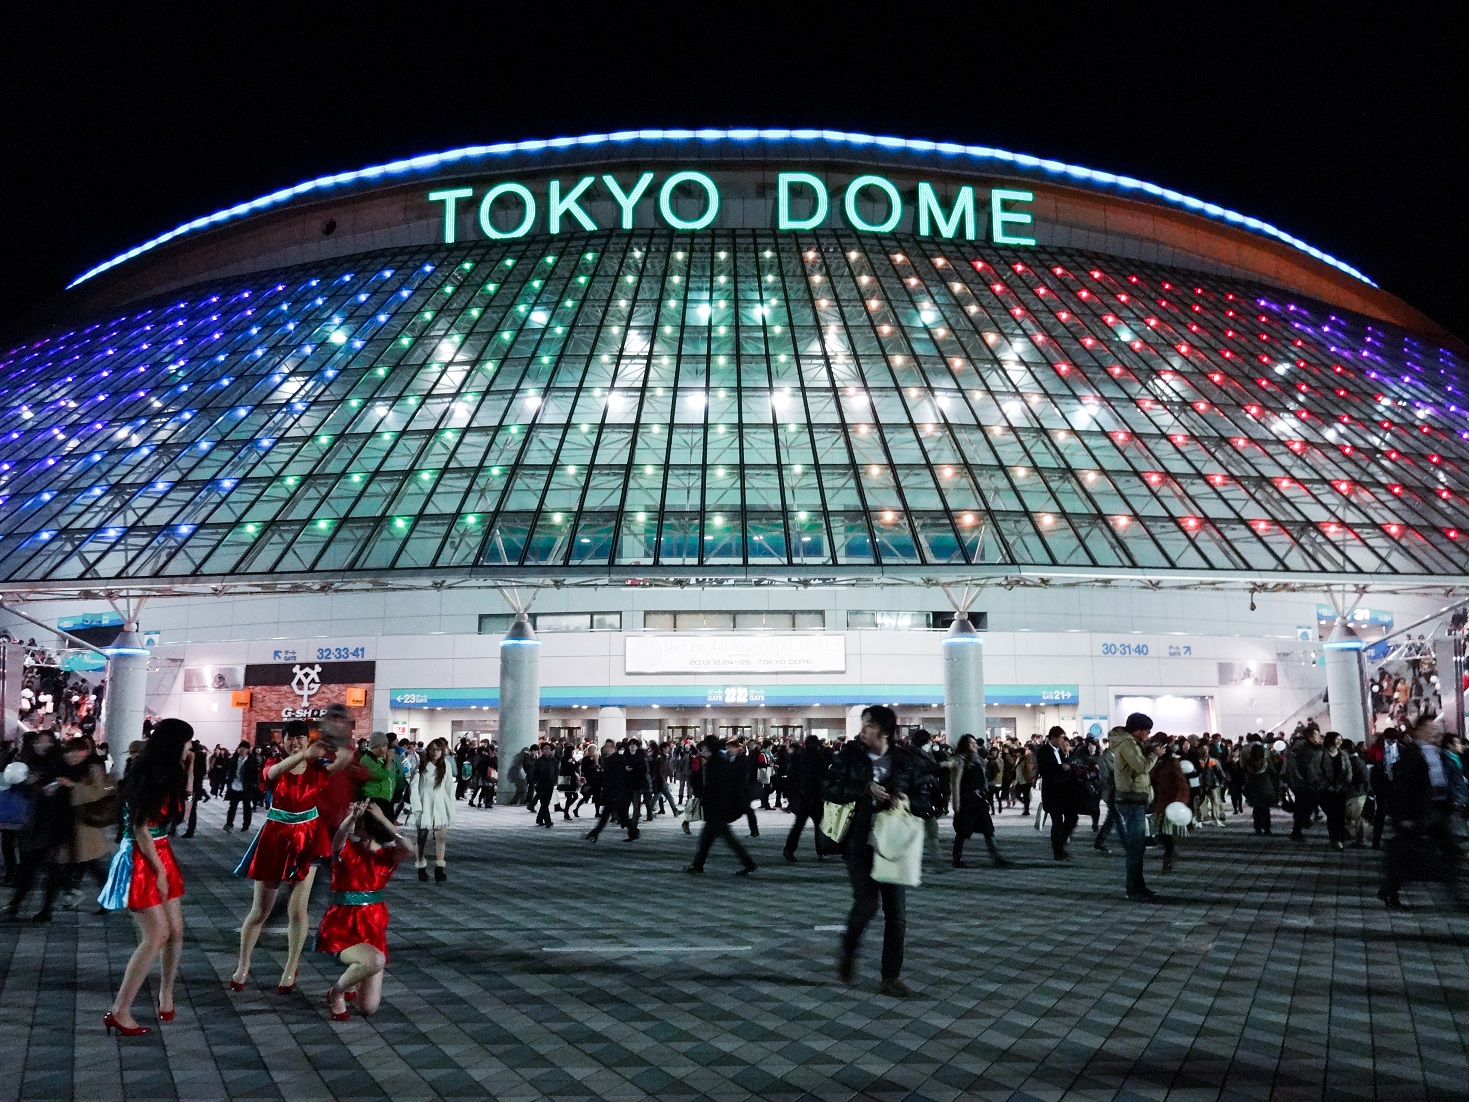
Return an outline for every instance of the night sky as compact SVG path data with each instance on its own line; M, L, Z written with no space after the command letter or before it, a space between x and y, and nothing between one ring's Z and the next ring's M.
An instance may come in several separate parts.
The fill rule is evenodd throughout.
M1389 17L1341 6L1173 5L1222 13L1071 17L1062 5L1021 17L1000 6L895 4L879 8L788 3L761 17L752 5L598 6L590 17L565 4L535 4L476 23L430 3L391 24L365 4L327 15L305 5L221 8L202 25L206 5L146 26L97 6L32 5L9 14L0 69L4 261L0 266L0 339L24 338L42 304L88 266L188 219L313 176L466 144L642 127L823 127L993 145L1141 177L1264 219L1359 268L1461 337L1469 338L1469 289L1459 272L1469 246L1465 37L1450 30L1449 6L1395 9Z

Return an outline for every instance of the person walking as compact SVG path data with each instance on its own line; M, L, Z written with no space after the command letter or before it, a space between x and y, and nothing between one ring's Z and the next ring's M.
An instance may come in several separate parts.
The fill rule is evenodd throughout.
M932 793L937 781L928 760L914 750L895 744L896 714L886 706L872 705L862 711L859 738L846 743L829 769L823 785L823 797L829 802L855 805L842 845L854 899L840 944L837 971L841 982L850 984L855 974L856 955L864 931L881 907L884 918L880 994L900 998L914 994L901 978L906 936L906 887L873 880L874 851L871 836L875 814L894 806L900 798L906 798L911 813L922 817L932 810Z
M1159 838L1164 854L1161 871L1165 874L1172 872L1176 848L1176 838L1188 836L1188 826L1174 823L1166 813L1170 804L1179 803L1190 808L1191 792L1188 775L1183 768L1183 759L1176 754L1168 736L1160 732L1152 736L1152 748L1157 760L1151 775L1153 798L1149 808L1154 834Z
M1109 732L1109 745L1113 758L1114 799L1117 811L1117 829L1126 853L1125 880L1127 898L1138 903L1156 900L1158 895L1146 886L1144 874L1144 857L1147 835L1147 810L1152 795L1151 772L1155 758L1147 744L1152 728L1152 719L1143 713L1131 713L1124 725Z
M1363 848L1365 844L1365 823L1363 814L1368 796L1368 773L1357 747L1351 740L1342 739L1342 751L1347 757L1352 772L1345 803L1344 826L1346 836L1351 839L1349 845L1353 848Z
M639 799L632 778L637 767L626 744L602 758L602 804L597 821L584 837L587 841L595 843L610 819L618 821L627 828L627 841L635 841L640 835L634 810L629 814L629 802Z
M1042 809L1051 817L1050 838L1054 861L1069 861L1070 857L1066 847L1079 819L1078 785L1066 760L1065 733L1061 727L1055 725L1049 729L1045 743L1037 749L1036 757L1041 783L1041 795Z
M184 720L164 718L154 725L122 786L124 837L109 869L108 879L98 902L108 910L128 909L134 915L139 942L127 965L122 982L102 1023L109 1035L115 1030L126 1037L148 1034L151 1030L138 1024L131 1011L133 1001L156 960L163 959L155 1012L160 1022L171 1022L175 1017L174 988L182 950L184 928L181 901L186 888L168 838L168 824L181 813L186 786L185 757L194 731Z
M186 830L183 837L193 837L197 830L198 811L199 803L209 801L210 796L207 790L208 760L203 743L195 739L192 744L190 762L192 777Z
M416 865L419 881L428 881L427 862L430 842L434 851L434 878L436 883L446 882L446 853L447 833L454 820L456 808L457 771L454 758L448 754L448 742L443 738L437 738L429 743L409 790L407 827L417 832Z
M73 830L71 791L74 781L62 750L50 730L34 732L22 750L20 759L30 771L25 784L32 803L30 819L19 833L19 861L6 914L10 921L17 921L22 906L36 880L44 873L44 903L31 919L35 922L49 922L52 917L51 906L65 879L67 854Z
M702 786L703 823L693 863L684 870L692 874L701 874L715 839L723 838L742 864L736 875L747 876L758 867L746 849L730 830L730 824L743 816L748 803L744 798L747 794L746 779L722 753L717 736L708 735L700 749Z
M797 862L797 850L804 827L809 822L813 824L813 837L819 828L824 808L822 785L828 764L827 755L819 737L813 734L806 736L803 744L792 752L788 761L785 789L794 821L784 843L784 857L789 862Z
M1450 772L1450 761L1437 744L1436 733L1429 723L1421 723L1417 728L1400 731L1393 780L1393 799L1387 815L1393 825L1393 836L1385 847L1381 886L1377 896L1391 910L1407 909L1399 893L1410 882L1429 878L1445 880L1457 896L1460 852L1453 834L1452 795L1454 781Z
M259 794L260 766L248 742L241 741L233 758L229 759L225 768L225 793L228 803L225 822L223 828L227 833L233 829L237 809L242 808L241 832L249 832L254 806Z
M1318 729L1312 725L1286 751L1284 766L1284 778L1291 791L1293 816L1292 841L1304 842L1304 832L1310 825L1318 805L1314 785L1314 760L1321 746L1322 737Z
M1381 738L1367 749L1369 793L1373 803L1372 824L1372 849L1380 849L1385 825L1389 822L1393 797L1394 775L1401 748L1400 743L1400 733L1397 728L1389 727L1382 732Z
M952 863L954 868L966 868L962 855L965 842L974 834L981 835L995 867L1004 867L1010 864L1000 853L994 841L994 828L989 799L990 785L985 757L981 752L973 735L966 734L961 737L954 756L946 763L949 773L955 835L952 852Z
M1271 810L1279 801L1279 783L1272 756L1263 742L1256 741L1248 744L1242 756L1242 769L1244 777L1243 793L1252 810L1253 827L1256 834L1271 835Z
M1346 826L1346 804L1353 777L1353 769L1350 758L1342 749L1342 736L1336 731L1326 732L1321 752L1312 759L1312 780L1318 803L1327 818L1328 844L1337 851L1344 849L1347 837Z

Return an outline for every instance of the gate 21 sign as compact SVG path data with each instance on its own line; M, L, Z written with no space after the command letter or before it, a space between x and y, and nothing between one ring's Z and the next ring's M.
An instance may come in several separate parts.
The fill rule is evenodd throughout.
M664 224L675 230L698 231L716 224L720 211L720 191L715 181L702 172L687 170L669 174L658 185L655 172L645 172L634 180L620 180L611 174L585 176L573 181L549 180L542 198L522 183L511 181L496 183L481 194L469 186L428 192L428 202L442 204L443 244L456 244L461 201L468 207L477 203L477 224L485 239L504 240L525 236L537 225L544 200L546 233L603 230L581 203L609 199L620 212L620 229L634 230L638 203L657 194L656 209ZM918 181L915 192L907 196L887 177L869 174L856 177L843 190L839 204L847 227L862 233L891 233L899 226L907 203L913 202L917 235L975 241L979 219L975 187L964 185L946 202L930 182ZM809 172L784 172L777 175L774 221L778 231L812 231L827 222L835 204L825 180ZM1032 191L993 187L989 194L989 238L995 245L1034 246L1036 239L1011 232L1009 227L1032 224L1034 216L1013 206L1034 202ZM683 186L701 200L701 213L689 219L674 210L675 191ZM863 213L862 206L884 212L874 220Z

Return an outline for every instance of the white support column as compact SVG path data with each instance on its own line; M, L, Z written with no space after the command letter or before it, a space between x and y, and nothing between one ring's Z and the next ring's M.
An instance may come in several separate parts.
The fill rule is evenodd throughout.
M499 758L501 769L508 774L511 764L522 750L536 743L539 735L539 658L541 646L525 613L520 612L500 643L499 700Z
M597 719L598 743L602 742L608 739L619 742L627 737L627 722L625 709L614 706L604 706L599 708Z
M862 705L854 705L848 708L846 715L846 738L850 740L856 740L861 733L862 723L861 716L866 706Z
M1368 705L1362 659L1363 643L1345 621L1339 620L1329 640L1324 644L1330 724L1332 729L1359 746L1365 743L1370 727L1368 721Z
M141 739L146 715L147 677L150 653L142 644L142 639L136 630L123 630L111 647L107 648L106 684L101 721L103 735L109 748L115 773L120 777L126 762L129 743Z
M964 613L955 617L943 643L944 701L945 727L949 745L956 746L962 735L969 734L982 741L986 736L985 713L985 692L983 662L983 640Z

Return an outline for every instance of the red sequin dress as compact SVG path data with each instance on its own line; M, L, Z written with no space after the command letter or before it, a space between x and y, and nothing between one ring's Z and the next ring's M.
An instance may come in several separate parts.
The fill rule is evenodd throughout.
M245 874L251 879L268 883L295 882L305 878L314 861L330 855L330 837L317 810L318 797L329 778L327 767L318 760L310 760L300 774L287 771L277 777L271 788L271 802Z
M386 936L389 920L388 906L382 900L384 888L398 864L399 854L396 846L373 850L367 843L349 837L333 861L331 876L331 903L320 922L315 949L320 952L336 953L355 945L367 943L387 954Z
M132 848L132 871L128 889L127 908L133 911L143 911L169 900L182 897L185 893L184 881L176 859L172 851L168 831L170 823L175 819L178 809L167 805L147 823L157 855L165 870L167 882L167 895L160 895L157 877L135 842Z

